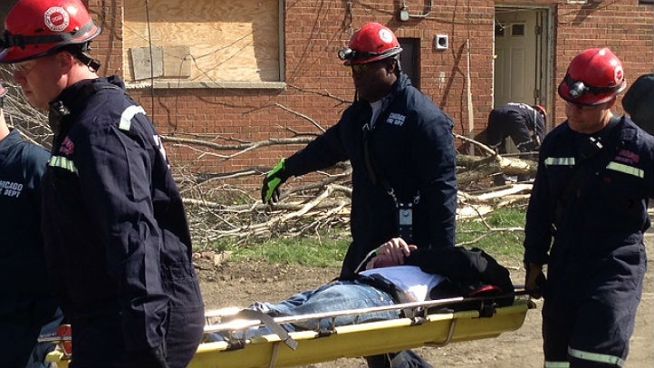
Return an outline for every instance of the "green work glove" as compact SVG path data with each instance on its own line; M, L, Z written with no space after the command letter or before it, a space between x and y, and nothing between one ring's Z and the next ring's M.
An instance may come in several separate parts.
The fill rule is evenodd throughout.
M287 180L289 176L285 168L285 161L283 158L271 171L267 173L263 180L263 185L261 191L261 199L264 204L272 202L278 202L280 193L279 187Z

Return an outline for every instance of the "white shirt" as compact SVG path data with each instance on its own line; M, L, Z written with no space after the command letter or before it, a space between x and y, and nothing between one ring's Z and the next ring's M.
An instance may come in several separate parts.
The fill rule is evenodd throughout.
M408 296L412 297L413 301L426 301L430 290L440 284L445 278L440 275L426 273L416 266L403 265L396 266L370 269L359 273L365 276L378 275L390 282L401 292Z
M371 103L370 104L372 111L371 119L370 124L370 128L374 127L376 121L380 114L382 110L382 106L383 104L382 99L381 99Z

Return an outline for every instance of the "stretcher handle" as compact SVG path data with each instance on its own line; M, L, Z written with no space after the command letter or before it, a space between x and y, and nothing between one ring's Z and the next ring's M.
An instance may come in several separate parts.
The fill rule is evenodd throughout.
M70 336L69 336L68 336L46 335L48 336L39 336L37 340L38 343L58 343L66 341L72 341L72 337Z

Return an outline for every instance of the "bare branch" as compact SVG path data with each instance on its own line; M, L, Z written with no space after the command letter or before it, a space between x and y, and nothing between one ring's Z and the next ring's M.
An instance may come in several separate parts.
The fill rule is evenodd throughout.
M296 111L289 108L284 105L275 102L274 106L300 117L308 121L319 130L322 132L326 131L318 122L306 115Z

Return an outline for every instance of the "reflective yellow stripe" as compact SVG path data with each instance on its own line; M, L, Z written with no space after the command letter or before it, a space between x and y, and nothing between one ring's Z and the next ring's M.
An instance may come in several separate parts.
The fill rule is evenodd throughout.
M568 368L570 367L570 363L569 362L551 361L546 361L545 364L545 368Z
M144 109L140 106L136 105L132 105L125 109L121 115L119 126L119 130L129 131L131 127L131 121L133 117L137 114L141 113L142 114L147 115Z
M572 357L582 360L603 363L607 364L616 365L619 367L623 366L625 362L622 358L615 356L604 354L595 353L583 351L575 349L568 347L568 354Z
M49 166L61 168L76 174L78 174L78 171L73 161L61 156L52 156L49 161Z
M575 158L573 157L549 157L544 160L545 165L552 166L574 166L575 164Z
M610 170L612 170L641 178L644 178L644 171L641 169L616 162L613 161L608 164L606 168Z

